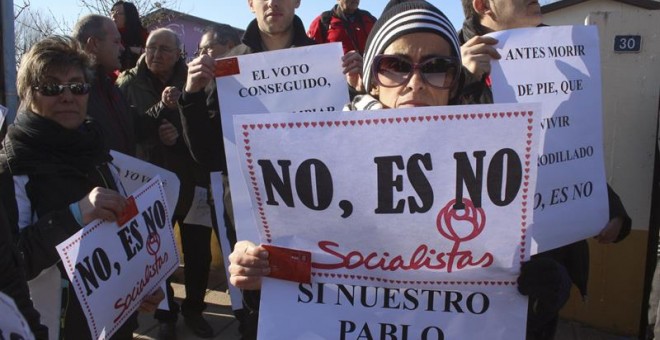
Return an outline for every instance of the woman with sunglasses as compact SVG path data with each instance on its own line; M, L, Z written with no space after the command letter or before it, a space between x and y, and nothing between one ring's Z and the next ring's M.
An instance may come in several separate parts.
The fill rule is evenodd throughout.
M365 50L363 66L364 83L367 95L357 96L347 109L354 110L364 110L382 108L396 108L422 106L441 106L455 103L462 86L461 73L460 47L455 29L441 11L425 1L409 1L391 7L377 22L369 36Z
M440 10L425 1L409 1L394 6L378 19L369 36L365 49L363 68L364 84L369 93L357 96L344 108L350 110L364 110L428 106L441 106L455 103L461 87L460 70L460 52L456 32L450 22ZM262 277L270 272L267 250L248 241L238 241L229 257L230 282L238 288L250 290L260 289Z
M441 106L456 103L461 88L460 69L460 50L456 32L450 22L440 10L425 1L409 1L394 6L378 19L369 36L365 49L363 68L365 90L369 89L369 94L356 96L353 101L344 108L347 110L367 110L427 106ZM230 282L238 288L250 290L260 289L262 276L269 274L268 252L262 247L247 241L238 241L229 257Z
M450 22L441 11L425 1L408 1L394 5L382 15L373 28L366 45L363 67L365 89L368 89L368 94L358 96L344 109L353 110L370 110L386 108L396 108L452 105L457 104L462 87L460 49L456 32ZM248 241L238 241L229 258L230 282L238 288L250 290L260 289L262 277L270 273L268 253L264 247L258 246ZM566 298L560 294L566 290L562 285L567 282L566 273L555 264L541 259L536 259L523 264L519 278L519 291L526 295L534 294L546 296L552 303Z
M110 164L111 158L102 138L100 126L86 116L91 77L90 60L74 39L61 36L52 36L36 43L23 57L18 71L17 88L21 105L13 125L9 126L0 155L0 193L18 247L24 258L26 275L30 283L30 294L43 322L49 329L50 338L87 339L91 337L85 316L71 284L62 266L56 249L57 245L97 218L113 222L122 214L127 200L117 191L121 188L117 172ZM113 339L131 339L133 330L137 328L137 318L134 314L117 332ZM143 310L153 310L163 296L162 291L143 302Z

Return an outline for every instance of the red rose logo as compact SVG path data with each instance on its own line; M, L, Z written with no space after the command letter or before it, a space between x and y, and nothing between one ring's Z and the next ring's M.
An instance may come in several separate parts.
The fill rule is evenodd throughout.
M451 200L439 213L436 220L437 228L441 235L447 239L458 243L471 240L478 236L482 232L485 225L486 216L482 208L476 208L471 200L464 198L462 199L465 209L461 210L457 210L453 208L456 201L455 199Z

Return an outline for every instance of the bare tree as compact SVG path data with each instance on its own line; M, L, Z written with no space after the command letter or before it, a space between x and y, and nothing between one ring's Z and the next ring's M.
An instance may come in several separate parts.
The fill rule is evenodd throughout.
M178 0L163 0L159 1L149 0L131 0L130 2L135 5L141 18L144 18L146 14L148 14L162 8L167 8L172 9L178 6ZM81 4L93 13L104 13L109 16L112 6L117 0L80 0ZM150 24L143 21L143 26L147 26Z
M52 12L45 12L31 7L29 0L23 0L22 2L14 4L14 26L16 58L17 67L23 54L35 43L47 36L55 34L68 34L68 25L63 20L59 21L56 19Z
M63 19L58 20L54 14L49 10L45 12L30 5L30 0L16 0L14 4L15 32L15 43L17 67L23 54L36 42L47 36L55 34L70 34L72 23L67 22ZM169 8L178 7L178 0L163 0L159 1L149 0L131 0L130 2L134 4L142 18L147 14L163 8ZM89 13L96 13L109 16L112 6L117 0L79 0L80 7ZM151 22L143 22L144 27L148 26L153 22L170 19L173 18L166 18L167 14L151 16Z

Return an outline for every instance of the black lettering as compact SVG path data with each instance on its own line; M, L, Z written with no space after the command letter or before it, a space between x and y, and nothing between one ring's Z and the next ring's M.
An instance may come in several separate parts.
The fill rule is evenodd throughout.
M397 297L399 293L399 289L395 289L393 290L388 288L384 288L383 291L383 308L395 309L399 309L401 305L401 304L398 300L397 302Z
M258 160L257 163L261 166L263 178L267 196L266 204L277 206L280 204L274 199L273 189L275 189L281 198L288 207L294 207L293 197L289 168L292 162L288 160L282 160L276 161L282 170L282 177L281 179L270 160Z
M431 339L438 340L444 340L444 335L443 331L439 328L434 326L432 326L425 328L422 332L421 340L425 340ZM431 331L434 331L435 335L433 338L429 338Z
M107 281L110 277L112 272L111 269L111 265L106 253L102 248L96 248L92 254L92 260L90 264L90 257L86 256L82 262L78 262L75 266L81 277L86 290L87 297L92 294L92 288L90 285L95 289L99 287L97 276L103 281Z
M423 155L419 154L415 154L408 160L407 169L407 173L412 186L415 191L418 195L422 202L422 206L418 205L414 197L409 197L408 201L411 213L423 213L428 211L432 208L434 197L432 188L428 180L420 166L420 162L426 171L432 170L431 155L427 153Z
M139 225L137 221L133 220L129 225L119 230L117 233L127 256L127 261L130 261L143 247L143 239L138 229Z
M149 234L150 235L153 233L158 233L157 229L163 229L167 222L167 215L164 206L161 201L155 201L154 205L146 210L142 212L142 215Z
M453 208L459 210L465 209L462 201L463 197L463 184L464 184L475 207L477 208L481 207L481 198L483 175L483 159L486 154L486 151L475 151L473 154L476 160L476 175L471 165L466 152L458 152L453 154L457 164L456 177L456 202Z
M340 339L343 340L347 340L346 335L349 333L353 333L356 329L356 325L354 322L347 320L340 320Z
M378 199L378 205L375 211L376 214L383 214L402 213L406 202L402 199L398 201L395 207L393 202L394 196L393 188L400 193L403 189L403 179L401 175L397 175L394 179L393 169L393 165L396 165L397 169L402 170L404 169L403 158L400 156L387 156L383 157L378 157L374 158L374 161L377 165L377 177Z
M488 296L482 293L476 292L478 293L473 293L469 295L466 301L468 311L473 314L479 315L484 313L488 310L490 302ZM475 298L480 298L479 301L480 302L479 307L481 307L479 310L475 309Z
M332 201L333 193L333 187L332 178L329 170L324 163L317 159L310 159L303 162L298 169L296 173L296 190L301 201L305 206L313 210L324 210L328 208ZM316 204L314 201L314 193L316 193ZM311 174L314 169L314 175Z
M487 187L489 197L494 204L498 206L505 206L511 203L517 195L522 183L522 166L520 158L514 150L506 148L498 151L493 157L489 165L487 180L488 182ZM504 178L504 171L506 168L506 178ZM506 156L506 164L503 162ZM504 192L501 191L504 186Z
M463 313L463 311L460 305L460 301L461 302L463 297L461 293L460 292L450 291L445 291L445 299L444 312L452 312L452 310L451 306L453 306L454 310L459 313ZM453 299L452 296L456 296Z
M299 288L300 293L304 295L298 295L297 302L302 303L310 303L313 299L314 296L312 292L312 285L308 284L299 284L298 288Z

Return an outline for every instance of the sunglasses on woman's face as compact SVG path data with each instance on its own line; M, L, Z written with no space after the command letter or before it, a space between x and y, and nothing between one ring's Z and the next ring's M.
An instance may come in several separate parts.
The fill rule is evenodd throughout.
M47 96L56 96L62 94L67 87L73 95L83 95L88 94L91 87L90 83L75 82L77 83L57 84L52 83L50 84L45 84L31 87L42 95Z
M444 89L451 88L453 85L460 66L458 59L454 57L450 57L442 56L429 58L420 63L414 63L403 57L395 55L380 55L375 57L373 67L373 73L378 84L385 87L395 87L407 84L415 70L419 70L422 78L427 84L433 87Z

